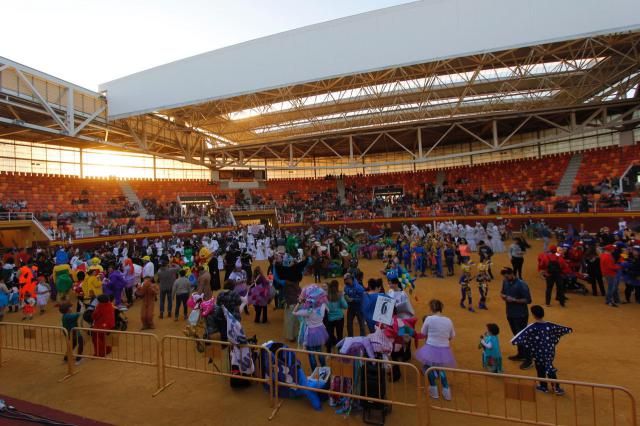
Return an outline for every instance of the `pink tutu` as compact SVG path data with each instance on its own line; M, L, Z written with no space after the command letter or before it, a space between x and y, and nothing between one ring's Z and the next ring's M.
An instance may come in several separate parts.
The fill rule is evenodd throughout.
M456 362L450 347L439 347L426 344L416 351L415 357L423 366L450 367L456 367Z
M324 325L308 328L306 330L305 342L304 343L306 347L315 347L322 346L326 343L329 338L328 333Z

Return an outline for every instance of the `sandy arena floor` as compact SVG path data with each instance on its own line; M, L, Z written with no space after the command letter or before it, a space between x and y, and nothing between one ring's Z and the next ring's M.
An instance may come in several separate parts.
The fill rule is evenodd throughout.
M5 364L0 369L0 393L116 425L167 425L171 424L234 425L265 425L271 410L266 392L259 385L243 390L231 390L227 379L169 370L168 377L176 383L153 399L151 395L155 388L156 373L153 368L86 359L78 369L79 373L65 382L57 382L65 374L65 364L55 356L4 351ZM606 307L603 298L570 294L566 309L556 305L547 309L547 319L574 328L574 334L564 337L558 348L556 362L560 378L625 386L640 397L640 359L637 355L640 351L639 329L640 305L624 305L617 309ZM481 359L477 344L487 322L496 322L501 328L501 342L506 373L535 376L535 370L523 371L505 358L514 352L508 343L511 336L505 316L504 304L499 297L501 282L495 279L490 285L489 310L471 313L459 307L458 269L455 277L443 279L421 278L417 280L417 302L413 302L420 317L426 314L426 303L435 296L445 302L444 314L453 319L457 335L453 345L459 368L481 370ZM348 425L363 424L360 414L345 417L337 415L325 404L322 412L314 412L305 399L285 401L273 423L286 424L325 425L329 422ZM525 278L532 291L534 303L544 304L544 282L536 271L536 257L541 249L541 242L534 241L525 261ZM255 325L251 316L244 322L247 335L257 334L260 342L272 339L282 341L282 312L269 310L269 325ZM475 418L439 414L431 416L434 424L508 424L495 421L479 421ZM166 319L156 321L157 335L180 335L185 322ZM416 424L415 415L411 410L398 408L387 419L387 425ZM360 264L366 279L380 276L381 262L363 260ZM34 319L35 324L59 325L59 314L52 306L47 313ZM129 311L130 331L139 329L139 305ZM498 254L494 260L493 273L509 263L506 254ZM20 322L21 314L9 314L4 321ZM464 386L454 380L452 387L455 399L457 386ZM552 403L554 396L541 395ZM477 290L474 286L474 300L477 305ZM307 276L304 283L313 281Z

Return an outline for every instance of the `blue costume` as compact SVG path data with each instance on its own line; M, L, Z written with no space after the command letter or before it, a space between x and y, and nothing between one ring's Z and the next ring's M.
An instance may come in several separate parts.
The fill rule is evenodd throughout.
M405 243L402 247L402 256L404 265L406 269L410 272L411 270L411 251L410 247L408 243Z
M425 276L426 265L425 258L425 251L423 245L417 245L413 250L415 258L414 263L414 268L416 273L421 272L421 276Z

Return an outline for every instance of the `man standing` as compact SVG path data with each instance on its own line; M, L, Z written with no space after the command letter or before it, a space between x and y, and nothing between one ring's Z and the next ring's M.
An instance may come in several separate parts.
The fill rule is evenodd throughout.
M551 306L551 296L554 285L556 286L556 298L563 308L566 302L565 293L565 288L563 275L570 272L570 267L562 255L558 253L556 245L550 245L547 252L541 254L539 259L538 270L545 279L546 283L545 300L546 306Z
M142 258L143 264L142 276L143 278L148 277L154 278L155 276L155 268L153 262L151 262L151 259L149 255L147 255Z
M604 252L600 256L600 266L601 272L607 283L606 304L613 307L617 307L620 302L618 287L619 283L618 276L618 270L620 269L620 265L616 263L613 253L615 249L615 245L609 244L604 247Z
M168 316L171 316L173 303L172 294L173 286L180 268L176 265L172 263L168 265L164 261L158 272L158 278L160 290L160 314L159 318L163 319L164 315L165 299L167 299L167 308Z
M516 335L528 325L528 309L527 305L531 303L531 298L530 291L527 285L523 280L516 278L515 274L512 268L504 267L501 272L503 279L503 284L501 294L501 298L506 302L506 314L509 325L513 334ZM513 361L522 361L520 368L524 370L531 368L533 366L531 356L523 345L518 345L518 354L508 358Z
M354 336L354 329L353 324L354 316L357 320L360 331L360 336L364 336L365 332L364 317L362 311L362 303L364 292L364 288L353 278L351 274L348 273L344 275L345 288L344 289L344 295L348 305L347 314L347 334L350 338Z

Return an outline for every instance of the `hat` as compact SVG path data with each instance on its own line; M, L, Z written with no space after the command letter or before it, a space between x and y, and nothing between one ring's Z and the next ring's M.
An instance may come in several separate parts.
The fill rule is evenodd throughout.
M345 250L343 250L340 252L340 256L345 257L349 255L349 253Z
M614 245L610 244L609 244L604 247L604 250L609 251L614 251L616 247Z
M327 250L327 247L325 246L321 246L320 245L319 250L322 252Z
M557 250L557 246L555 245L550 245L548 248L549 251L552 252L556 252Z
M351 274L349 273L345 273L347 274L344 274L343 278L344 280L351 279L353 278Z
M512 268L508 267L504 267L501 271L501 275L514 274L514 270Z
M150 256L146 255L147 256L143 256L142 259L144 261L150 261Z

